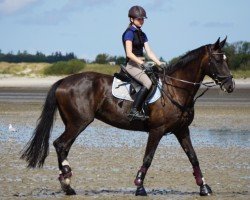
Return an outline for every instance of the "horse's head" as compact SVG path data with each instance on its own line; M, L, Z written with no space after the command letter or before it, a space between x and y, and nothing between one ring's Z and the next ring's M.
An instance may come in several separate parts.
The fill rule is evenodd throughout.
M205 75L207 75L212 78L215 82L216 84L220 85L221 89L229 93L233 92L235 85L233 78L233 77L230 72L227 61L227 58L225 54L222 50L222 49L225 44L227 37L222 41L220 43L220 37L214 44L207 46L208 56L207 64L205 70Z

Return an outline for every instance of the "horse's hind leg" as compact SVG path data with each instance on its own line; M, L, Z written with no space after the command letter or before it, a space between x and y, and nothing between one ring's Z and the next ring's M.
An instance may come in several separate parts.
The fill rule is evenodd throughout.
M75 189L72 189L70 185L72 173L71 168L67 159L68 154L71 147L76 138L93 120L92 118L87 120L81 121L78 119L79 122L75 121L69 125L67 125L64 132L60 137L55 140L53 144L56 150L58 158L59 170L60 168L59 180L61 184L62 190L68 195L72 195L76 194L74 190Z
M200 185L200 195L203 196L207 196L211 194L212 192L211 188L206 184L204 178L200 169L199 162L193 147L192 144L190 137L189 128L187 127L181 131L177 133L175 133L176 136L183 149L188 157L193 167L194 172L193 173L194 176L196 180L196 183L199 187Z
M156 150L159 143L161 139L164 134L164 129L158 128L158 129L151 130L149 133L148 140L145 153L143 160L143 164L138 172L134 182L137 187L137 189L135 195L138 196L147 196L146 190L144 189L143 182L147 172L151 164Z

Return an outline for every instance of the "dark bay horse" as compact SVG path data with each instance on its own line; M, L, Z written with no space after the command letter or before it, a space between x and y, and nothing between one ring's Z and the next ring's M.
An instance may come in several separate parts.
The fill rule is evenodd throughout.
M234 82L228 67L226 58L222 50L227 38L222 41L218 40L213 44L208 44L189 52L176 63L168 68L168 75L161 75L160 77L163 83L163 94L164 98L158 100L154 103L149 105L149 119L145 122L134 121L130 122L127 115L132 105L130 101L125 101L121 105L119 99L112 96L111 89L113 78L112 76L91 72L82 73L69 76L58 81L53 85L49 91L37 126L32 137L24 149L21 158L28 162L28 167L42 167L49 152L49 139L53 124L55 112L58 108L61 117L65 126L65 130L60 137L55 140L53 144L57 153L60 172L59 179L63 191L68 195L76 194L70 185L70 181L72 174L67 157L71 147L77 137L95 118L113 126L123 129L142 131L148 132L148 140L142 165L137 174L134 182L137 187L136 194L143 196L147 195L146 191L143 186L143 182L151 163L158 145L161 139L165 134L170 132L174 134L191 162L193 168L193 172L197 185L200 186L200 195L208 195L212 193L211 188L206 184L199 166L198 160L190 139L189 126L193 120L194 116L194 98L206 74L210 77L225 91L230 92L234 91Z

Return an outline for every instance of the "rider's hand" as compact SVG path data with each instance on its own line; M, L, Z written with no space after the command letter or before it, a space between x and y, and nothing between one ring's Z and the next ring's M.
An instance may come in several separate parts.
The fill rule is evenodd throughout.
M166 64L165 63L161 63L158 68L161 73L162 71L163 73L164 69L166 69Z
M141 63L142 68L147 71L151 71L152 70L152 66L151 65L147 63L143 63L142 65Z

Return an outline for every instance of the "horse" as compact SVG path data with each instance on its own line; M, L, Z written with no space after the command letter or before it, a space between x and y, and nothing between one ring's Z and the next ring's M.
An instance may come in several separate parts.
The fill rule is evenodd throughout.
M175 63L166 68L166 73L161 73L159 76L162 82L162 98L153 103L148 105L149 118L145 121L131 121L127 117L133 102L124 100L122 104L119 99L112 95L111 88L113 76L92 72L87 72L71 75L61 79L52 85L48 93L37 125L31 138L22 151L21 159L27 160L28 168L42 167L49 152L49 140L53 126L54 118L57 108L65 126L65 130L53 143L57 154L60 173L58 178L63 192L67 195L76 195L76 191L70 186L72 174L71 168L67 158L71 147L77 137L95 118L120 129L148 132L148 139L142 165L138 171L134 183L136 187L135 196L146 196L147 193L144 187L144 179L153 159L157 147L162 137L168 133L174 134L187 156L193 168L193 173L196 183L200 188L200 196L206 196L212 194L212 190L206 182L202 174L196 154L191 142L189 126L192 122L194 118L194 99L197 92L200 87L205 76L211 77L222 90L229 93L233 92L235 86L233 78L230 72L225 54L222 49L225 44L227 38L220 42L220 38L214 43L205 45L198 48L187 53L183 56Z

